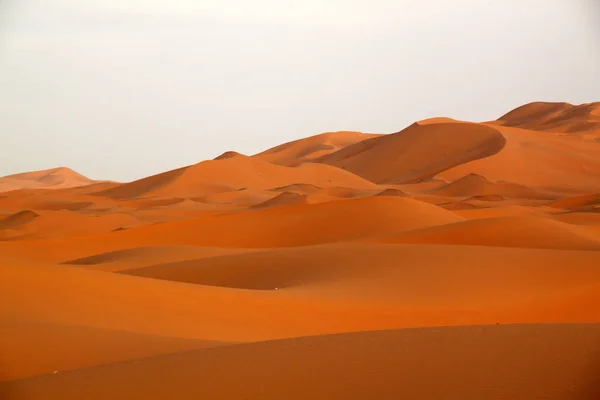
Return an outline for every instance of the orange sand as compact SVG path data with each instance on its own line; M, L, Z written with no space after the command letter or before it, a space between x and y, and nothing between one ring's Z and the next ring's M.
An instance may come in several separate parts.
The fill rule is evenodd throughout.
M389 135L331 132L289 142L250 157L232 151L210 160L128 183L91 180L65 167L0 178L0 344L0 399L283 399L287 398L318 399L517 399L584 400L600 398L600 128L600 102L576 106L565 103L529 103L492 122L474 123L434 117Z

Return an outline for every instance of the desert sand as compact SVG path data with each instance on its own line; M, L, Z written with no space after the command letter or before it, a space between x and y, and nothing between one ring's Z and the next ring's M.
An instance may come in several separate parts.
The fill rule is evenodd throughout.
M215 158L131 182L95 181L65 167L0 177L0 398L5 399L399 399L507 399L592 400L600 398L600 104L531 103L510 111L497 120L476 123L441 117L417 122L395 133L330 132L288 142L251 156L229 151Z

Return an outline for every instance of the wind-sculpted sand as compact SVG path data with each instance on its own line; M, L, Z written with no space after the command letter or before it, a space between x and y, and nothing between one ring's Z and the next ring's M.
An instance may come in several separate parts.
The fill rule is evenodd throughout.
M288 142L250 157L231 151L209 160L131 182L93 181L65 167L0 177L0 399L54 399L497 399L592 400L600 398L600 140L600 104L532 103L511 111L496 121L474 123L435 117L390 134L332 132Z

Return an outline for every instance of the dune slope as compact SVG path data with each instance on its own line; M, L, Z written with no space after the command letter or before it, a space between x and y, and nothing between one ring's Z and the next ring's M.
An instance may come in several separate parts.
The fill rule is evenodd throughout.
M498 119L498 123L506 126L553 132L574 134L579 133L589 133L594 131L600 129L600 102L575 105L564 103L534 102L520 107L504 115Z
M400 132L363 141L322 157L317 161L345 169L376 183L393 183L398 184L416 182L428 179L449 168L471 161L491 156L502 150L505 142L503 135L494 128L470 123L438 123L421 125L416 123Z
M600 237L580 227L546 218L533 216L515 216L513 217L502 217L471 220L435 227L431 227L400 234L385 241L397 243L438 243L489 246L535 248L585 250L600 250Z
M247 188L258 189L265 189L294 184L335 185L354 187L372 187L373 184L349 172L334 167L316 164L307 164L294 168L276 165L236 153L228 156L206 161L193 165L146 178L103 191L98 192L97 195L115 198L128 198L156 196L169 197L199 196L217 192L224 192Z
M153 358L135 363L123 363L3 384L0 389L5 399L20 400L78 398L94 399L169 398L187 399L210 398L279 399L283 398L314 399L441 399L588 400L600 396L600 326L596 324L584 325L528 325L460 327L371 332L302 338L225 347Z
M0 192L29 188L32 189L49 189L68 188L89 185L96 182L66 167L60 167L58 168L22 173L0 177Z
M338 132L329 132L304 138L280 145L253 156L255 158L272 163L280 165L293 166L301 164L305 162L311 162L327 154L330 154L346 147L380 135L370 134L355 132L340 131Z

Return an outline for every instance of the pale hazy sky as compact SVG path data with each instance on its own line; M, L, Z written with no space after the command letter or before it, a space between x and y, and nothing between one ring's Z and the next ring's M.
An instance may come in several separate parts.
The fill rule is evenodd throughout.
M600 101L600 0L87 0L0 0L0 175L66 165L94 179L131 180L214 157L229 149L250 155L283 142L326 131L347 130L383 133L396 132L414 121L438 115L477 121L494 119L513 108L531 101L566 101L574 103Z

